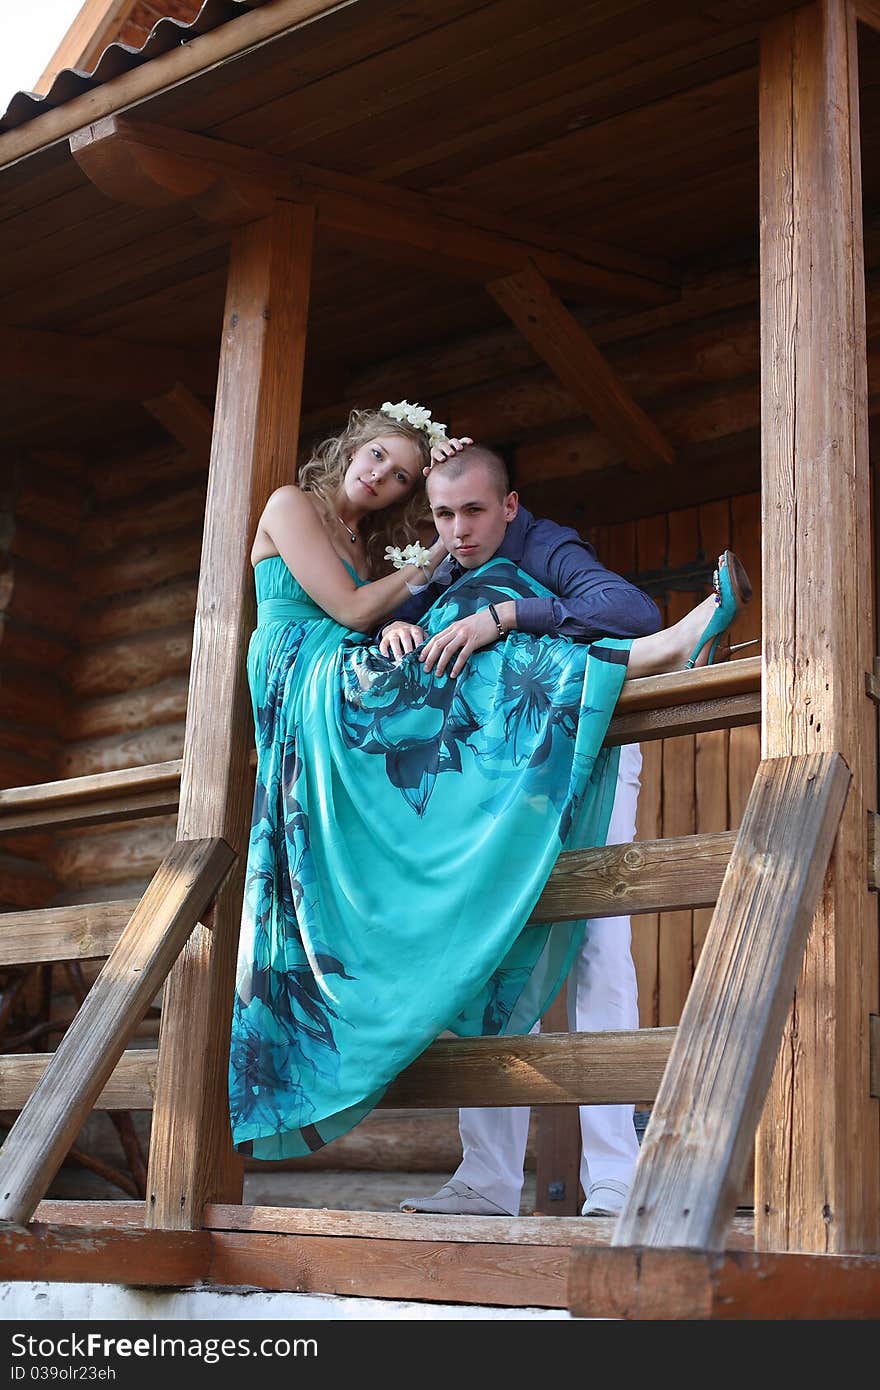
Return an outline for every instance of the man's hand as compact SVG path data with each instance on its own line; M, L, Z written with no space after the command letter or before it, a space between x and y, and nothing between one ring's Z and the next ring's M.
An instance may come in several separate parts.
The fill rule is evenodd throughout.
M401 620L397 620L384 628L379 645L380 652L387 657L389 656L398 661L425 641L427 635L422 628L417 625Z
M488 609L484 608L465 618L455 621L428 641L419 656L427 672L434 669L436 677L443 675L450 660L455 656L455 660L449 675L455 677L461 672L471 652L489 645L499 639L498 629Z
M431 465L423 468L423 475L429 476L433 465L451 457L467 446L473 444L473 439L466 436L444 440L443 444L434 445L431 450Z

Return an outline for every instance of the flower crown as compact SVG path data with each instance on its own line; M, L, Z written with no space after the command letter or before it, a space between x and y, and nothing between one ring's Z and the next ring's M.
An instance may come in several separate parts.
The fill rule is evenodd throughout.
M431 448L446 441L446 426L431 419L430 411L424 407L404 400L394 404L385 401L380 408L381 413L399 422L405 422L417 429L425 430Z

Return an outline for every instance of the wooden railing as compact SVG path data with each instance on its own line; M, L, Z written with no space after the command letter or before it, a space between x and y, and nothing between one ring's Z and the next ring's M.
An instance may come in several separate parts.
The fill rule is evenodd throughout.
M151 1109L155 1097L157 1053L124 1050L180 949L205 913L230 860L227 846L215 840L210 870L193 877L186 863L196 845L176 844L142 899L12 913L0 915L0 964L110 957L55 1054L0 1057L0 1079L4 1108L22 1110L0 1156L0 1217L25 1223L33 1213L89 1109ZM656 1095L675 1038L675 1028L626 1032L438 1041L394 1081L382 1103L387 1106L544 1105L647 1101ZM562 853L533 914L533 921L567 920L712 905L718 896L735 838L732 831ZM608 743L639 741L760 720L760 662L757 658L699 670L627 682L609 730ZM169 763L0 792L0 833L53 824L86 824L165 813L176 808L181 763Z

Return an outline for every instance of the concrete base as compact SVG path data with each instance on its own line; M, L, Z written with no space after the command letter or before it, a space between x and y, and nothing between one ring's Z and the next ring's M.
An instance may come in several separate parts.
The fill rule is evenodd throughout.
M17 1282L0 1284L0 1319L23 1323L34 1321L176 1320L183 1321L284 1319L292 1321L351 1320L482 1320L493 1319L572 1320L565 1309L487 1307L279 1292L188 1289L173 1291L147 1291L104 1284L32 1282Z

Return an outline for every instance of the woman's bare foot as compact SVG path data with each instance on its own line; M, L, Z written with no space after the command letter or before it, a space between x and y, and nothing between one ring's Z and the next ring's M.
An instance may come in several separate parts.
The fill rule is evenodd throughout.
M636 639L632 644L628 666L628 678L704 666L710 661L722 637L743 607L752 598L752 587L742 563L733 551L725 550L719 557L713 581L714 592L676 624L650 637Z
M650 636L634 639L627 671L627 679L631 679L684 669L702 633L711 619L717 605L715 595L711 594L677 623ZM697 667L707 664L712 639L707 639L695 661Z
M672 669L681 669L686 666L696 644L712 617L717 605L717 598L713 593L675 625L673 630L676 634L676 654L680 658ZM695 668L707 665L711 642L710 637L704 644L694 662Z

